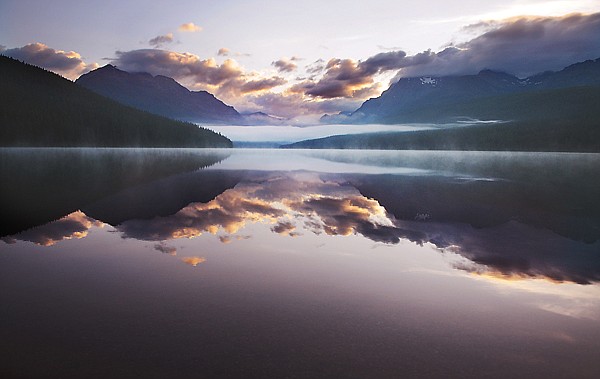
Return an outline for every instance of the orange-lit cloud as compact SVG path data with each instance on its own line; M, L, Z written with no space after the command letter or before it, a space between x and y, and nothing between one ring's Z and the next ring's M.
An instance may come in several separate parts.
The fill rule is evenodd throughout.
M69 79L73 80L77 78L82 74L99 67L98 63L86 63L80 54L74 51L66 51L53 49L42 43L36 42L24 46L19 48L6 49L2 51L2 54L58 73Z
M202 27L199 26L194 24L193 22L188 22L190 23L185 23L180 25L178 29L181 32L195 32L202 31Z
M194 267L198 266L197 265L206 261L206 258L196 256L193 256L189 257L184 257L180 258L183 262Z

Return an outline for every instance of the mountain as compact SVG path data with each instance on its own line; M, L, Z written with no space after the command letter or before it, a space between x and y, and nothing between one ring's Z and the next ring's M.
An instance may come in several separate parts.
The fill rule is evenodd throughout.
M573 64L558 72L546 72L522 79L506 73L484 70L475 75L449 76L429 76L402 78L378 97L365 101L359 109L349 115L345 114L323 117L322 122L359 123L383 123L388 124L412 122L451 122L462 119L507 120L523 120L543 117L550 118L549 114L534 112L522 106L508 108L507 104L515 104L522 94L535 94L547 90L587 86L600 86L600 59ZM559 109L553 109L553 115L560 114ZM558 104L563 107L570 104Z
M58 75L4 56L0 56L0 146L69 146L124 147L134 146L145 147L232 147L231 141L221 135L189 123L169 119L125 106L86 89Z
M159 75L155 76L145 72L137 73L130 73L109 64L81 76L75 81L79 85L124 104L152 113L167 117L185 121L208 123L240 123L244 120L234 108L225 104L206 91L190 91L171 78Z
M435 107L428 111L431 118L454 111L458 114L469 114L478 118L490 117L492 110L495 118L510 119L518 114L521 118L515 121L450 127L439 129L407 132L368 133L357 135L341 135L299 142L283 147L290 148L382 149L417 150L548 151L600 152L600 86L580 86L501 95L473 100L467 103Z
M284 118L270 115L263 112L254 112L252 113L241 114L244 120L244 125L286 125L290 121Z

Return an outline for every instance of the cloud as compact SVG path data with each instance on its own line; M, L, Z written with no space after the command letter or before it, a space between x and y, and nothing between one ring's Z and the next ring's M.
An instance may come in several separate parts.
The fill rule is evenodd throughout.
M193 256L189 257L182 257L181 260L182 261L185 263L194 267L196 267L198 264L203 263L206 261L206 258L196 256Z
M314 62L310 64L305 67L305 71L309 74L318 74L322 72L325 68L325 62L323 59L319 59Z
M223 235L225 236L219 236L219 240L223 243L226 244L231 243L232 239L231 236L227 235Z
M404 51L398 50L400 51L391 51L377 54L360 63L359 68L367 75L372 75L378 73L397 70L402 68L426 64L432 60L434 55L430 50L408 57Z
M423 64L431 59L432 53L428 51L408 57L404 51L391 51L377 54L363 61L357 61L350 59L330 59L324 67L318 61L307 69L308 73L317 73L324 70L324 74L317 80L313 78L295 85L291 88L292 92L302 93L313 98L355 98L364 100L369 97L378 95L381 91L381 84L375 81L375 75L391 71L396 71L401 68Z
M244 57L249 57L252 55L248 53L234 52L230 52L232 51L228 48L223 47L218 50L217 53L218 56L225 56Z
M268 90L277 86L279 86L287 83L287 81L280 77L273 77L269 78L265 78L257 80L251 80L240 85L239 88L240 93L244 94Z
M17 48L2 50L2 54L58 73L69 79L73 80L77 78L82 74L99 67L97 63L85 63L79 53L72 51L55 50L40 42L36 42Z
M419 64L408 66L400 71L400 76L443 75L473 74L485 69L504 71L522 77L550 70L558 70L573 63L600 57L600 12L588 15L572 14L560 17L517 17L502 21L489 21L467 26L464 31L483 33L466 42L449 46L440 52L430 55L430 59Z
M381 45L377 45L377 47L378 49L387 51L394 50L403 50L401 49L403 48L394 46L395 47L389 47Z
M379 87L379 83L375 83L371 74L365 73L360 67L358 62L351 59L336 59L329 60L324 68L325 72L319 80L309 80L293 85L289 90L294 93L300 93L315 98L344 98L365 97L378 92Z
M172 255L170 256L174 256L177 254L177 250L175 247L169 246L164 243L164 241L161 241L161 242L154 245L154 249L162 253Z
M76 211L60 219L35 228L30 229L10 237L13 240L19 240L32 242L38 245L47 246L51 246L63 240L76 239L80 239L86 237L90 228L95 227L102 227L104 224L87 216L82 211Z
M218 237L221 243L227 244L231 243L234 239L237 240L246 240L251 238L251 236L247 235L238 235L234 236L228 235L223 235Z
M169 33L165 35L160 35L152 39L150 39L148 43L152 46L156 47L157 48L162 46L165 44L172 43L174 39L173 34Z
M181 53L158 49L141 49L124 52L116 51L116 58L111 61L122 70L133 72L148 72L154 75L162 75L171 77L186 84L195 89L205 89L219 96L229 100L251 93L266 91L287 82L281 77L261 77L257 74L246 72L234 59L228 59L219 64L212 58L202 60L197 55L185 52Z
M188 22L190 23L185 23L180 25L178 29L181 32L197 32L202 31L202 27L199 26L194 24L193 22Z
M297 68L297 64L292 61L294 61L296 57L292 57L292 59L284 58L282 58L276 61L272 62L272 65L277 68L279 72L284 72L288 73L296 70Z
M298 234L299 233L294 233L295 228L296 229L295 225L288 221L280 221L274 226L270 229L275 233L277 233L282 235L293 236L297 236Z

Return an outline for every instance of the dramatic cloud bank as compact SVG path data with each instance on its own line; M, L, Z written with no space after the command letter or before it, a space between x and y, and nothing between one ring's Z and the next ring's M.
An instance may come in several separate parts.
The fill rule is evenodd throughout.
M99 67L97 63L85 63L79 53L72 51L55 50L40 42L36 42L17 48L8 49L1 51L2 54L58 73L69 79L73 80L77 78L82 74Z
M558 70L573 63L600 57L600 12L591 15L573 14L561 17L520 17L502 21L490 21L467 26L466 30L483 32L482 34L466 42L449 47L435 54L430 54L428 59L418 64L408 66L400 71L401 76L472 74L484 69L503 71L522 77L549 70Z

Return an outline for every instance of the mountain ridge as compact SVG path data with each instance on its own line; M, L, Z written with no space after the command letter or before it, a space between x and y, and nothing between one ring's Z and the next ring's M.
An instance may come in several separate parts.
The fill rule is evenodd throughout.
M146 72L128 72L118 69L115 65L108 64L80 76L74 83L119 102L138 109L163 116L184 121L203 123L243 123L243 117L231 106L227 105L207 91L190 91L172 78L161 75L154 76Z

